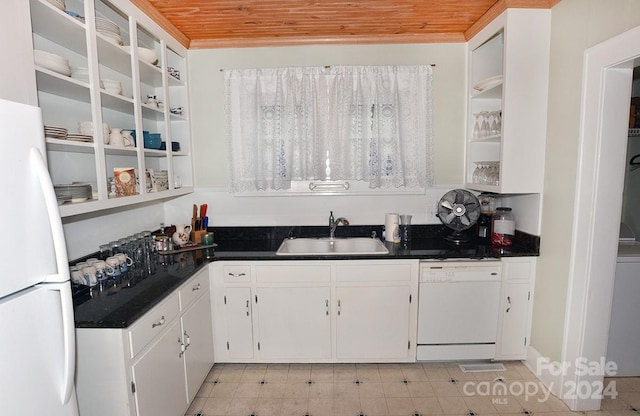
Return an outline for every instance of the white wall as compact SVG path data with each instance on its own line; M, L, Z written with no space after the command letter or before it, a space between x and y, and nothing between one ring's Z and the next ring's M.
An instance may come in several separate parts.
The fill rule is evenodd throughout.
M333 45L195 50L189 51L189 72L192 130L194 140L197 193L167 203L165 207L167 222L189 222L192 203L209 203L211 215L210 225L325 225L330 209L338 215L347 217L353 224L383 224L385 212L400 212L414 215L414 223L440 223L433 213L434 203L448 190L459 186L463 182L465 119L466 44L447 44L401 45ZM227 146L224 129L223 73L219 69L288 66L340 65L400 65L405 64L435 64L433 80L434 110L434 152L435 176L438 187L428 190L427 195L367 196L303 196L237 197L228 193L228 171Z
M192 130L194 140L196 173L196 187L227 187L227 146L224 134L223 74L219 69L228 68L247 68L289 66L339 65L380 65L435 64L433 79L434 155L437 185L458 184L462 182L463 174L465 119L466 45L457 43L445 44L399 45L328 45L289 47L241 48L200 50L189 50L189 72Z
M541 223L541 251L537 271L531 344L538 352L552 360L560 360L563 343L564 320L568 287L569 259L571 250L574 201L576 182L583 60L583 52L592 46L640 24L640 11L637 0L563 0L553 8L552 15L550 82L545 173Z
M68 257L72 260L94 252L99 249L99 245L143 231L157 229L164 220L164 211L161 202L156 202L145 206L138 206L130 208L113 209L99 215L94 214L63 218L63 226L67 245Z

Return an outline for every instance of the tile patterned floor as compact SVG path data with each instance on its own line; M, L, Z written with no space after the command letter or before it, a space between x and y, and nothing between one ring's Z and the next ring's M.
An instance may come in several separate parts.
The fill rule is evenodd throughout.
M582 412L572 412L555 396L546 396L546 391L536 378L521 362L505 362L506 371L465 373L455 363L372 364L215 364L185 416L415 416L438 415L482 416L487 415L528 415L557 416L586 415ZM640 378L612 378L605 381L615 381L618 397L603 399L601 411L585 413L589 416L640 416Z

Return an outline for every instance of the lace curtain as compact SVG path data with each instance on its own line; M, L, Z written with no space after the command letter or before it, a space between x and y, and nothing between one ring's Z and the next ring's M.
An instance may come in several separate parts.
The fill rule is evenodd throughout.
M289 189L292 181L313 180L355 180L368 182L370 188L403 187L425 187L433 184L432 141L432 103L431 92L432 70L431 66L368 66L356 67L338 66L255 69L225 71L225 94L226 132L229 146L231 189L236 192Z

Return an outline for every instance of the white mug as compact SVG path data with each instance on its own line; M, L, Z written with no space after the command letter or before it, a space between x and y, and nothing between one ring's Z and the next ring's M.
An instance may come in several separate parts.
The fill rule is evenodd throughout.
M90 266L89 265L89 263L85 261L86 262L80 262L75 264L75 267L80 270L84 267Z
M87 266L80 269L83 274L85 280L89 286L93 286L97 284L98 280L96 276L96 268L93 266Z
M116 278L120 276L121 272L120 264L120 260L116 257L114 256L110 256L112 257L108 257L105 261L107 265L111 267L111 269L106 271L108 276Z
M113 256L115 257L119 260L120 264L121 267L125 266L124 269L129 268L126 266L130 266L133 264L133 260L130 257L123 253L117 253L117 254Z
M113 275L114 271L113 267L109 266L106 262L102 260L98 260L98 261L93 264L93 265L96 269L96 276L98 280L102 280L106 279L109 275Z
M78 285L87 285L87 283L84 278L84 275L82 271L74 267L75 268L70 268L70 277L73 284Z

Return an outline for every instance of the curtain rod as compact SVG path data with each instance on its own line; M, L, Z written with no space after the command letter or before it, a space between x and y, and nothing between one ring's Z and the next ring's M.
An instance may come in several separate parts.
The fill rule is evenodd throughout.
M331 65L324 65L324 68L327 69L331 68L333 66ZM224 71L229 69L230 68L224 69L226 68L220 68L219 70L220 72L224 72ZM427 64L432 67L436 67L436 64Z

